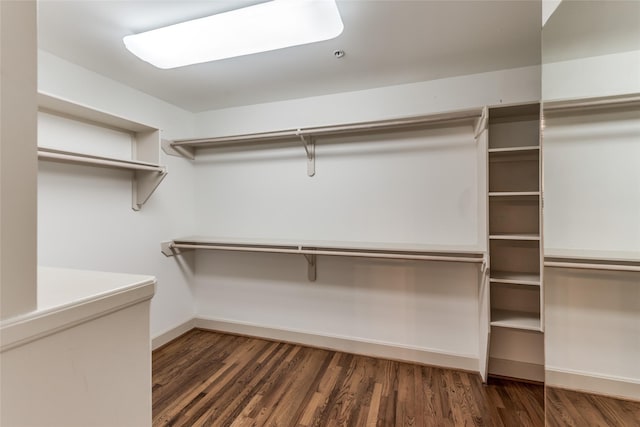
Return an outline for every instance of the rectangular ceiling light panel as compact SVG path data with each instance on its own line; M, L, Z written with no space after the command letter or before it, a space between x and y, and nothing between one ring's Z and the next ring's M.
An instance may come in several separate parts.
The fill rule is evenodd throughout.
M128 50L143 60L159 68L166 69L273 50L331 39L341 34L343 25L335 0L273 0L273 1L181 23L134 35L125 36L123 40Z

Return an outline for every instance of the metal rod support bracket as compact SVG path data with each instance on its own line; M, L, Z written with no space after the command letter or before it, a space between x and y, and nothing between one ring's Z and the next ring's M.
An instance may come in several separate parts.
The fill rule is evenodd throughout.
M195 149L192 147L177 146L172 144L173 141L165 139L161 139L161 147L164 152L169 155L174 156L186 158L190 160L195 160Z
M477 141L478 137L482 134L482 132L486 130L488 122L488 107L486 106L482 108L481 116L476 120L474 131L474 137Z
M313 136L309 136L308 139L302 134L300 129L297 129L297 135L301 141L305 150L307 158L307 173L309 177L315 176L315 139Z
M316 281L317 273L317 259L316 255L310 254L304 254L305 258L307 259L308 265L308 280L313 282Z
M161 251L164 255L168 257L172 257L177 255L181 255L184 251L185 252L193 251L193 249L189 249L177 248L174 245L174 241L164 241L166 242L161 242Z

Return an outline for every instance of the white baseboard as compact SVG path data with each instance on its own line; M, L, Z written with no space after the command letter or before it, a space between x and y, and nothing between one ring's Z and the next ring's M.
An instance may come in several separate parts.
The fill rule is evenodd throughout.
M608 396L613 397L640 401L640 381L635 381L631 379L615 377L602 376L584 372L563 370L555 368L547 368L545 372L546 374L546 385L566 389Z
M152 339L152 351L166 344L182 335L190 330L196 328L195 324L196 322L195 318L192 318L179 325L164 332L158 335Z
M426 349L398 345L391 343L378 342L346 337L322 335L308 332L266 327L258 325L225 320L223 319L195 318L195 326L199 328L281 341L314 347L369 356L455 369L477 372L479 364L477 356L473 356L447 353Z
M490 358L489 363L489 375L496 375L504 377L508 377L522 379L539 382L545 382L545 371L543 365L498 358Z

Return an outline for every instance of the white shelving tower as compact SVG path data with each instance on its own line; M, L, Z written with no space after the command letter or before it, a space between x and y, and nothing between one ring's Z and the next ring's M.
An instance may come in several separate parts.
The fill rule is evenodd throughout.
M540 104L493 108L489 111L488 161L488 256L490 291L490 329L494 336L497 328L508 329L510 336L516 336L530 342L541 343L544 326L542 263L542 171L540 135ZM519 376L513 371L504 371L500 368L494 369L490 366L490 373L508 376ZM494 345L495 338L491 337L490 345Z

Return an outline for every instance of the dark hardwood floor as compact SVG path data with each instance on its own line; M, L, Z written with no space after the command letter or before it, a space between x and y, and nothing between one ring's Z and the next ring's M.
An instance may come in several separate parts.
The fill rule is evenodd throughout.
M153 353L153 426L479 426L498 426L513 427L545 425L544 400L546 404L546 425L550 427L570 426L583 427L640 427L640 403L547 387L546 394L541 385L492 378L485 386L476 374L367 357L264 340L200 330L193 330Z
M264 340L199 330L193 330L153 353L153 426L470 426L544 426L543 386L504 380L492 380L484 386L476 374L367 357Z
M547 387L546 392L546 412L547 426L552 427L571 426L580 427L584 426L595 427L640 427L640 402L631 401L584 393Z

